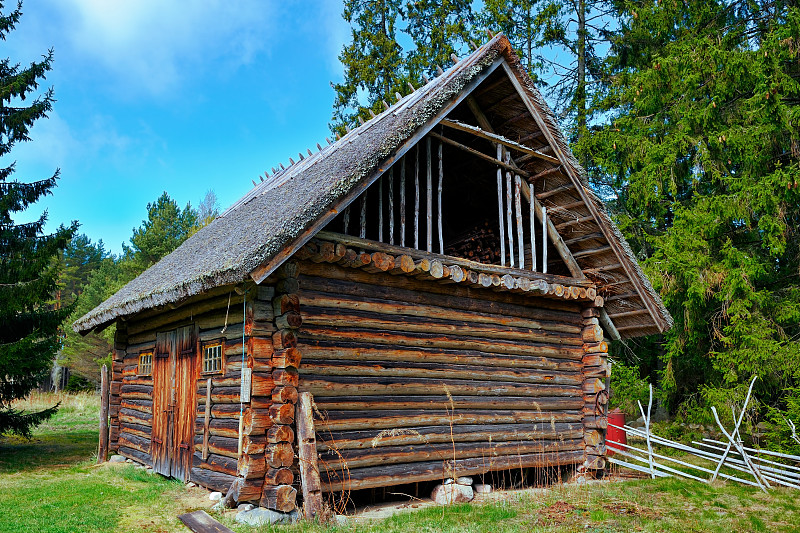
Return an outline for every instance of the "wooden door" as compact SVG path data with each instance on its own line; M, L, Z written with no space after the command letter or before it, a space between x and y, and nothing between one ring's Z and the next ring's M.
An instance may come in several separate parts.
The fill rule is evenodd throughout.
M173 401L173 388L175 369L175 331L157 333L153 365L153 415L151 455L154 471L166 476L171 476L171 464L172 454L168 452L172 447L172 438L174 422Z
M192 461L194 438L194 431L196 412L196 388L199 366L198 362L197 337L194 326L187 326L176 331L176 345L175 394L173 452L172 477L188 482Z
M151 453L154 471L167 476L183 480L188 480L193 448L194 421L196 408L195 390L198 369L195 326L188 326L171 331L157 334L155 357L153 364L153 420Z

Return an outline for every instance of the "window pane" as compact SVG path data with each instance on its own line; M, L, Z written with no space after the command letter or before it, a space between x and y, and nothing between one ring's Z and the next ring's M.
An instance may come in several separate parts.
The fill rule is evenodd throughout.
M222 347L219 343L218 345L208 346L204 349L203 366L203 372L222 372Z

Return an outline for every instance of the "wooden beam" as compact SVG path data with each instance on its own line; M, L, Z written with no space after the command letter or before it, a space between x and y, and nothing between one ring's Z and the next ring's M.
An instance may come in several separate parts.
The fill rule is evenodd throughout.
M389 219L389 235L388 242L391 244L395 244L395 228L394 205L394 166L389 169L388 199Z
M515 175L514 180L514 195L515 211L517 235L519 266L520 269L524 269L524 237L521 200L521 191L522 181L519 175Z
M514 238L513 217L512 213L513 207L513 186L511 173L506 171L506 223L508 231L508 240L510 265L513 269L516 263L515 259Z
M541 192L537 196L538 200L543 200L550 197L575 188L574 184L568 182L568 184L560 186L550 190Z
M635 316L648 313L647 309L638 309L640 310L635 310L618 313L608 314L613 319L617 319L626 317Z
M544 134L542 131L538 131L527 135L521 138L518 142L523 143L527 142L528 141L537 139L544 136Z
M634 266L630 264L629 258L619 242L617 242L612 230L599 222L601 218L600 213L583 188L580 178L565 154L557 143L553 134L549 129L540 111L529 98L526 90L508 64L503 61L502 66L526 106L550 145L554 148L556 156L567 171L568 175L586 204L589 211L596 219L601 230L607 238L623 268L637 290L642 295L642 299L658 329L662 331L666 330L667 324L650 298L644 296L648 293Z
M360 231L359 235L362 239L366 237L366 228L367 206L367 190L365 190L360 203Z
M485 139L495 144L499 143L511 149L551 163L558 164L559 160L554 157L543 154L526 146L522 145L495 133L489 132L477 127L447 119L442 119L441 124L450 128L469 133L481 138Z
M420 190L419 167L419 146L417 146L415 152L415 189L414 234L414 249L419 249L419 222L420 200Z
M604 299L608 302L619 300L629 299L634 297L639 298L638 293L632 292L628 292L626 293L618 294L614 294ZM625 280L625 283L628 283L628 280Z
M484 153L462 144L456 141L434 132L430 132L430 136L480 158L490 162L491 163L503 167L504 169L516 172L527 178L531 175L523 170L517 168Z
M573 253L573 257L576 259L583 257L599 254L608 251L612 251L611 246L606 245L596 248L588 250L584 250Z
M574 225L581 224L587 222L595 221L595 218L590 215L588 216L582 217L569 220L559 224L556 226L558 230Z
M323 507L320 476L317 460L318 459L313 418L313 399L310 392L300 392L297 407L298 414L296 419L298 456L300 469L303 498L303 507L305 518L311 520L319 517Z
M427 216L426 232L427 238L427 251L432 253L432 220L433 216L432 211L432 170L431 139L429 135L426 139L426 186L427 194L426 198Z
M234 533L233 531L214 519L204 511L200 510L179 515L178 518L188 529L195 533Z
M534 203L529 201L529 217L531 241L531 270L536 272L537 268L536 242L535 221L535 210ZM527 185L529 192L529 198L535 198L534 191L534 185L531 183Z
M501 55L489 65L450 100L444 104L436 114L388 156L385 161L377 166L369 177L355 186L338 202L314 222L304 231L287 244L276 254L251 271L250 276L258 285L262 282L283 263L295 253L319 231L327 225L334 217L355 200L396 161L428 134L449 112L460 104L477 87L488 77L505 63L505 59Z
M618 263L613 264L605 265L599 267L589 268L585 269L587 273L594 273L613 270L617 269L622 268L622 264Z
M379 179L378 184L378 241L383 242L384 229L383 201L383 184L385 180L386 176L384 175Z
M443 233L442 197L443 187L443 161L442 156L443 146L440 141L438 148L438 173L437 210L438 228L439 250L439 254L444 254Z
M543 205L541 208L541 217L543 229L543 233L542 237L543 241L542 250L542 272L547 273L548 263L547 254L548 250L547 229L549 221L546 209ZM562 255L570 258L571 262L576 265L575 259L568 249L564 246L565 250ZM580 270L582 276L583 275L582 270ZM573 270L571 266L569 270ZM563 242L560 243L563 247Z
M605 307L601 307L599 321L605 330L613 340L621 340L621 335L606 311Z
M504 213L503 190L503 170L498 166L497 171L497 183L498 205L500 240L500 244L501 266L505 266L506 262L505 234ZM498 161L502 156L502 147L499 143L497 146L497 155Z
M406 236L406 190L405 167L405 156L401 157L400 174L400 246L405 246L406 242L405 240Z
M315 236L322 240L337 242L354 248L379 251L393 255L408 255L415 259L438 260L447 265L457 265L463 268L500 275L508 274L518 276L531 276L531 272L494 265L485 264L474 261L432 253L428 255L425 251L399 247L334 232L321 231ZM594 286L593 282L583 276L570 277L551 274L536 273L532 278L543 279L549 283L587 287Z
M561 165L554 167L546 169L534 175L530 179L531 181L535 181L548 176L556 174L561 174Z

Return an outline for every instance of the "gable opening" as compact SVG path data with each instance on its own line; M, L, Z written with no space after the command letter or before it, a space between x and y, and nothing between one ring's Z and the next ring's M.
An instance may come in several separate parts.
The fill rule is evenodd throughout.
M513 149L475 135L459 122L445 120L413 147L328 224L325 230L382 243L494 265L565 276L571 275L541 222L549 215L537 203L530 205L536 189L528 183L530 173L516 166L512 159Z

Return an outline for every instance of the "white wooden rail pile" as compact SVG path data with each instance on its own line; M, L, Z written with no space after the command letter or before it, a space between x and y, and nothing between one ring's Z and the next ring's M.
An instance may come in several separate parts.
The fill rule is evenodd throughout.
M607 442L607 448L633 462L610 457L609 462L620 466L649 474L651 478L679 476L711 484L717 477L760 488L764 493L774 486L782 486L800 489L800 456L752 448L744 446L739 431L757 377L753 377L741 412L737 415L733 409L734 429L729 432L722 424L715 408L711 407L716 422L727 442L704 438L701 442L693 441L691 446L651 434L651 413L653 393L651 384L649 402L646 414L640 401L639 406L645 426L639 430L627 425L623 427L608 425L625 431L627 435L643 438L646 443L646 449L614 442ZM663 446L684 452L712 464L704 466L654 452L653 445ZM794 440L798 440L794 424L787 420ZM780 463L767 457L784 459L794 464ZM729 472L742 472L743 476L722 472L723 465ZM673 463L676 467L666 466L665 462ZM703 472L709 477L701 477Z

